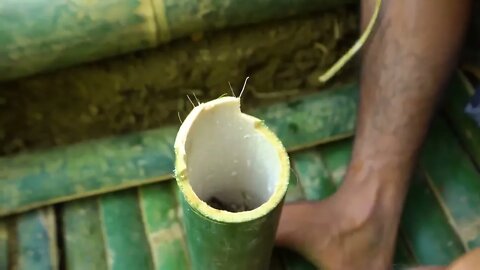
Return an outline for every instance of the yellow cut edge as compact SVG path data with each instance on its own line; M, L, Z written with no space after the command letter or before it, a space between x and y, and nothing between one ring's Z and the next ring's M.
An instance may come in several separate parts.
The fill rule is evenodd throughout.
M185 159L185 151L181 147L185 142L178 136L175 142L175 177L178 186L187 203L191 206L194 211L211 220L223 223L240 223L255 220L263 217L267 215L283 202L288 186L290 174L290 161L286 149L276 135L266 126L264 122L252 116L240 112L244 116L255 120L254 124L256 129L260 134L264 135L267 139L277 150L281 165L281 172L273 194L267 201L260 206L250 211L236 212L231 212L217 209L210 206L198 197L189 183ZM239 98L231 97L222 97L196 106L187 117L180 128L179 132L180 134L183 128L189 128L201 111L207 107L220 103L225 99L225 102L232 101L239 103Z
M370 21L366 29L359 39L355 43L337 62L333 64L331 68L329 69L323 74L318 78L321 83L324 83L331 79L347 62L351 60L353 57L361 48L365 43L372 31L374 25L377 20L380 9L383 0L377 0L374 12Z

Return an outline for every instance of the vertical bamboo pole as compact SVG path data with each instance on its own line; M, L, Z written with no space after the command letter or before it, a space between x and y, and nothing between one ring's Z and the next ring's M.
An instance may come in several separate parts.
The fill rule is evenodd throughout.
M180 128L175 143L176 160L175 169L177 183L180 190L188 246L192 261L193 269L225 270L263 270L268 269L276 231L289 179L289 159L283 146L276 136L260 120L240 112L240 99L235 97L223 97L197 106L187 117Z

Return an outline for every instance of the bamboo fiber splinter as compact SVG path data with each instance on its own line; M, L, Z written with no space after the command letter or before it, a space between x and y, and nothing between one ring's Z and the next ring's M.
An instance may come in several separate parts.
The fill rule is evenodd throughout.
M263 270L268 269L277 226L289 179L289 160L285 149L274 133L269 130L261 120L240 112L240 97L222 97L196 106L184 121L178 132L175 143L176 160L175 165L175 173L181 196L187 240L193 269L208 270Z

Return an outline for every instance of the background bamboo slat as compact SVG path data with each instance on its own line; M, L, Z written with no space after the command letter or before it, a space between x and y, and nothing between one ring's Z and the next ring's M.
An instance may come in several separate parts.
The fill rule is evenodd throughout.
M436 199L431 189L428 185L424 173L420 171L413 177L405 205L405 207L401 222L401 229L404 233L406 242L412 251L418 263L426 265L444 265L449 263L465 252L465 249L458 236L440 205L441 202Z
M65 148L31 154L27 154L0 159L0 189L3 193L0 197L0 215L23 211L41 206L68 200L76 199L95 194L104 193L150 182L170 179L173 171L173 141L177 129L167 127L162 129L94 142L80 144Z
M177 38L200 32L288 17L297 14L303 14L316 10L320 10L342 5L351 1L335 1L331 0L315 1L261 1L257 0L237 1L141 0L66 1L30 1L25 5L13 0L0 3L0 13L2 20L0 24L0 55L3 60L0 64L0 80L12 79L117 55L150 48Z
M141 212L138 189L129 189L129 190L106 194L100 198L100 205L102 222L105 238L109 269L114 270L145 269L154 269L153 255L148 238L144 220Z
M455 228L466 248L470 249L480 246L480 174L472 162L470 158L463 150L457 139L444 121L436 121L433 126L424 146L424 154L421 160L421 164L425 167L427 180L432 187L434 194L440 200L442 208L448 215L450 222Z
M99 269L99 270L108 269L108 261L105 238L104 232L102 228L102 220L100 215L99 202L99 197L92 197L92 198L77 200L62 205L61 213L62 227L62 235L64 246L64 259L66 268L70 270Z
M302 151L292 155L292 162L294 167L298 173L299 181L305 195L305 199L314 201L324 199L334 193L336 189L335 185L332 181L328 170L325 165L319 152L315 151Z
M140 202L143 219L150 244L151 251L153 255L154 269L158 270L169 269L191 269L190 262L186 246L182 220L180 216L181 214L176 195L176 187L173 181L170 181L141 187L139 189Z
M477 167L480 167L480 139L480 127L475 122L475 121L465 114L465 108L475 90L472 84L467 79L464 74L459 72L456 77L454 76L451 83L453 85L447 90L449 90L447 94L448 98L445 103L445 112L449 120L449 124L453 126L456 134L459 138L461 142L465 147L465 151L472 157L475 162Z
M12 269L22 269L55 270L59 269L59 252L57 244L57 229L55 219L55 213L53 207L44 208L28 212L18 216L10 222L13 222L12 229L9 233L9 237L12 237L9 248L10 252L9 258L11 258L10 265Z
M0 198L0 216L15 213L42 206L109 192L160 181L171 179L173 171L173 142L175 138L177 127L172 126L108 139L97 140L45 151L0 158L0 188L3 192ZM274 131L289 150L298 149L325 142L350 135L354 126L356 99L356 89L354 85L347 85L297 99L286 104L271 105L251 113L264 121ZM308 125L303 123L308 120Z

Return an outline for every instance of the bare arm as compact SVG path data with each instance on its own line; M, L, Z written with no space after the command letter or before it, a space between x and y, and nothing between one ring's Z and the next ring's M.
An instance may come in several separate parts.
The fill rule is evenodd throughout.
M423 140L435 107L440 96L456 65L457 55L462 43L470 8L470 0L404 0L400 1L384 0L384 5L377 27L364 50L363 55L361 78L361 98L354 151L350 173L356 176L346 178L350 181L365 181L380 176L374 185L385 194L401 204L408 177L415 163L416 156ZM362 23L364 27L373 9L374 0L363 0L362 5Z
M383 0L384 4L375 29L362 53L362 66L360 88L360 102L353 154L343 185L334 195L320 202L305 202L288 205L282 212L277 240L279 244L293 248L324 269L338 269L381 270L390 269L400 217L410 177L437 103L455 67L469 15L471 0ZM364 28L371 16L375 0L362 0L362 24Z

